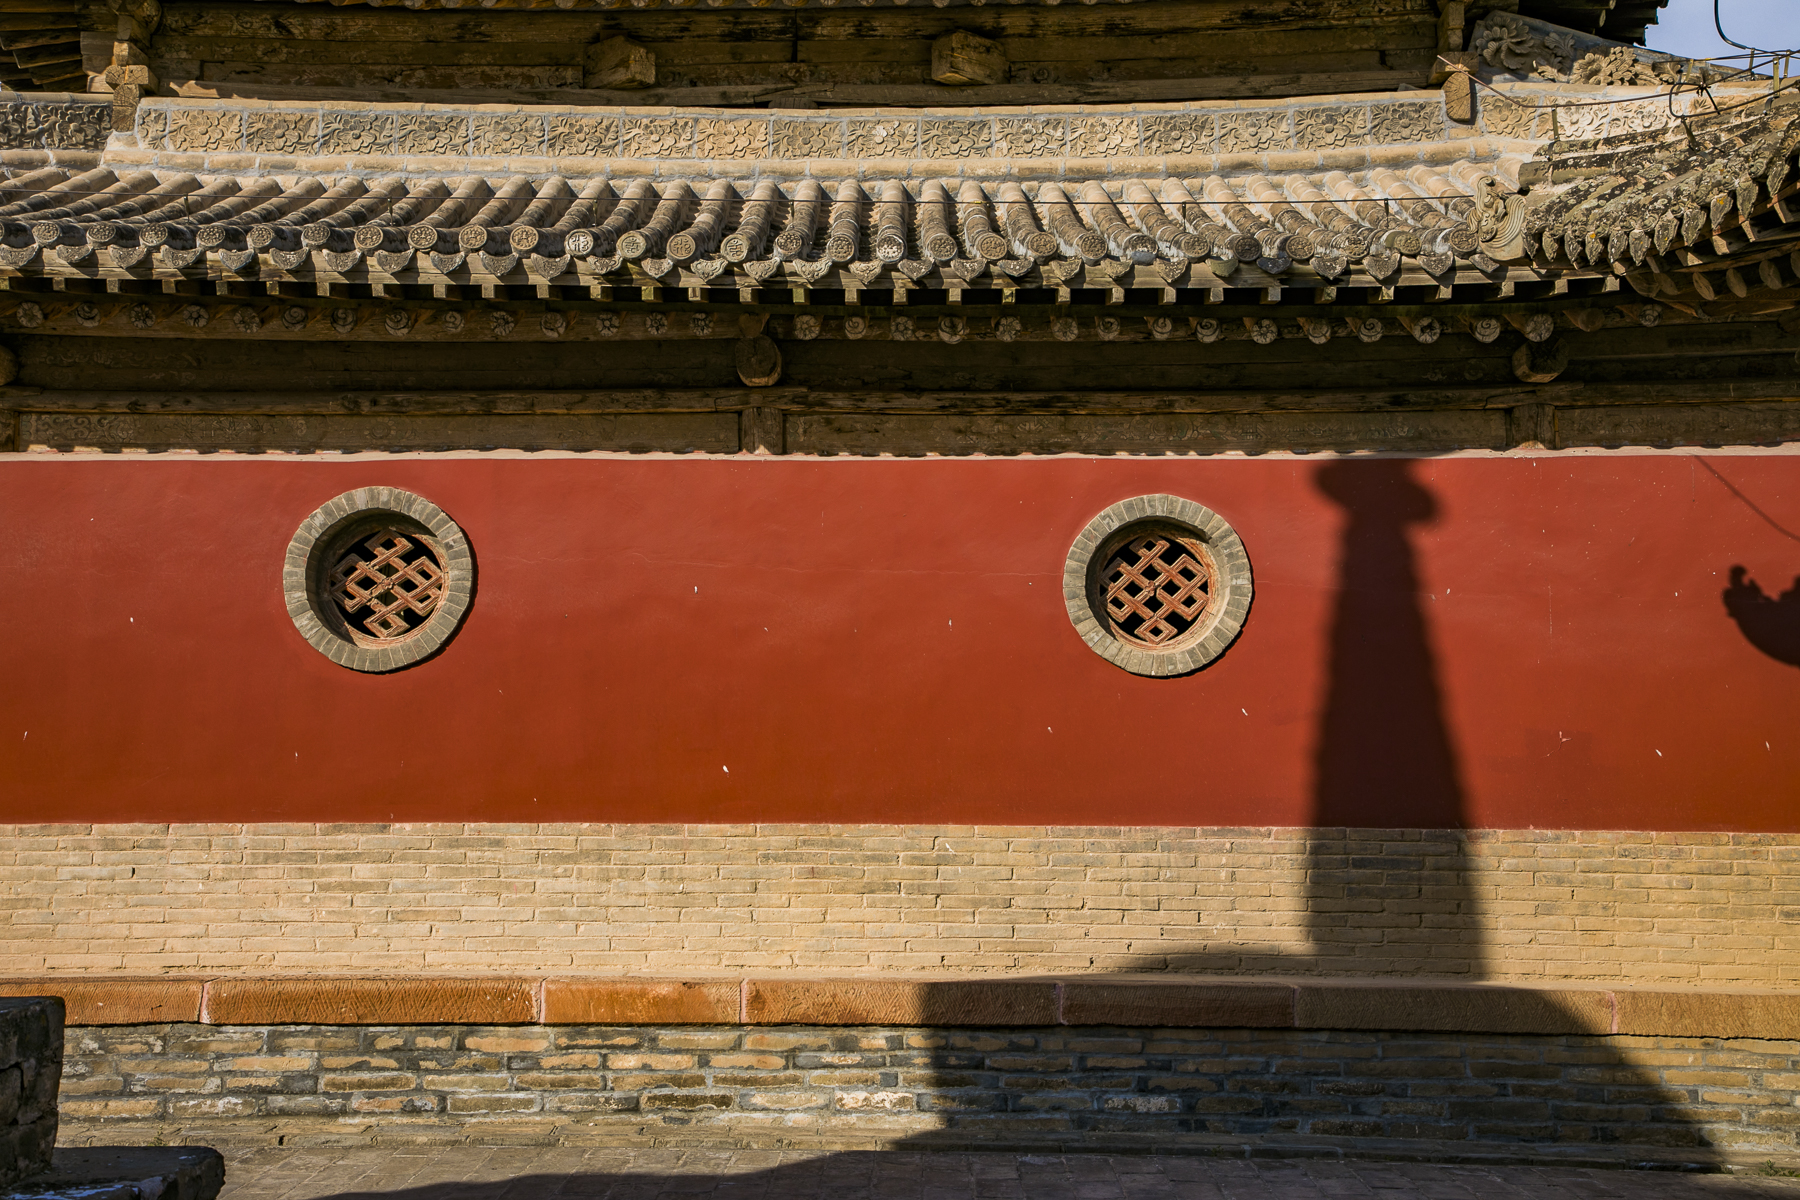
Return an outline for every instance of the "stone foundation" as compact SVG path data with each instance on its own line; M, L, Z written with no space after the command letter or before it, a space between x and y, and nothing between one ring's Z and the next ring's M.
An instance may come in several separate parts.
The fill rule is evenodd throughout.
M1167 1146L1218 1139L1307 1141L1372 1155L1427 1140L1446 1153L1531 1154L1579 1146L1618 1155L1705 1163L1758 1155L1789 1158L1795 1153L1795 1088L1800 1082L1800 1042L1721 1038L1457 1035L1323 1030L1043 1028L513 1026L257 1027L168 1024L73 1030L62 1107L71 1120L129 1119L200 1126L230 1118L378 1120L384 1133L474 1119L525 1120L618 1135L672 1132L808 1136L847 1132L921 1145L972 1139L988 1146L1056 1137L1154 1136Z
M55 997L0 999L0 1188L50 1168L58 1127L57 1097L63 1062L64 1004Z

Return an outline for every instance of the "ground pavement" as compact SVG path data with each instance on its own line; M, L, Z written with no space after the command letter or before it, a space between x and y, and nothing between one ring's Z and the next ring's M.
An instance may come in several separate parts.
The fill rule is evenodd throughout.
M1744 1174L1714 1174L1521 1166L1483 1166L1308 1160L1251 1161L1168 1155L1045 1154L951 1152L541 1147L453 1146L227 1147L227 1183L220 1200L533 1200L540 1197L579 1197L590 1200L1134 1200L1614 1200L1800 1200L1800 1178Z

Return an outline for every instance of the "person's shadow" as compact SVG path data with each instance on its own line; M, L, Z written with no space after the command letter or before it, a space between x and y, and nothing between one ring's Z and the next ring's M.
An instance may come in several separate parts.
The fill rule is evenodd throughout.
M1722 594L1725 608L1750 643L1766 655L1789 665L1800 667L1800 577L1796 577L1791 588L1777 596L1768 595L1741 564L1730 568L1730 585Z

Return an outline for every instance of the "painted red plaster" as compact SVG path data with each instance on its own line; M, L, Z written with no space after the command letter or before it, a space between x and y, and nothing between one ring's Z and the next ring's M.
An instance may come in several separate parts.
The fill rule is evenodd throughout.
M1336 471L1386 471L1434 514L1377 515L1412 552L1416 589L1385 565L1361 574L1350 617L1418 609L1432 679L1388 680L1351 646L1337 612L1345 513L1310 460L754 460L748 459L10 460L0 468L0 817L10 821L493 820L1251 825L1331 824L1800 831L1800 669L1753 648L1720 600L1735 563L1775 594L1800 572L1800 512L1800 457L1627 455L1353 463ZM366 483L408 487L442 506L469 534L479 565L479 592L465 627L436 660L388 677L336 668L302 641L283 611L278 571L293 528L326 498ZM1065 551L1084 522L1116 499L1165 490L1218 509L1242 534L1256 571L1256 602L1240 641L1207 671L1173 681L1135 678L1094 656L1069 627L1058 585ZM1424 784L1385 760L1368 777L1402 783L1345 788L1389 695L1402 728L1441 728L1448 758ZM1357 672L1327 717L1331 665ZM1442 713L1414 711L1436 686Z

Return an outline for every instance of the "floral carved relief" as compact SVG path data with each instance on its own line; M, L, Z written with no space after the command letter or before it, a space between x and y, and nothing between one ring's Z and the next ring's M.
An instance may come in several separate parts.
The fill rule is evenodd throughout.
M1493 136L1505 138L1530 139L1545 135L1538 127L1537 99L1527 97L1516 100L1499 92L1483 89L1478 98L1479 117L1484 131Z
M180 151L201 152L240 149L243 143L243 114L239 112L204 109L187 111L175 110L170 113L167 137L169 148Z
M399 118L395 148L396 153L427 155L466 155L468 147L468 118L460 116L429 114L409 114Z
M392 147L397 121L392 114L373 115L353 113L327 113L320 121L320 149L321 153L350 155L388 153Z
M10 103L0 105L0 148L11 149L61 148L98 150L104 147L110 130L110 109L103 104L32 104Z
M779 158L798 158L839 157L843 150L842 125L836 119L819 121L779 119L772 122L772 156Z
M1221 154L1269 151L1288 148L1290 144L1288 133L1288 113L1281 109L1221 114L1218 120L1217 152Z
M1067 134L1066 122L1062 119L1000 118L995 123L995 149L998 154L1017 157L1035 157L1059 155L1065 151Z
M149 149L165 149L168 130L168 110L140 104L137 115L137 132L140 146Z
M993 135L990 122L983 120L924 120L921 127L921 155L933 158L958 158L989 155L993 146Z
M695 123L692 119L672 118L657 118L622 123L622 154L627 157L655 158L660 157L689 157L692 153Z
M549 117L546 126L546 150L550 155L573 157L598 157L617 154L621 139L621 121L614 117L566 116Z
M475 155L489 157L503 157L519 155L536 155L542 153L544 138L543 122L540 118L521 115L502 116L475 116L471 121L471 148Z
M1370 139L1377 144L1442 140L1445 135L1444 115L1441 100L1430 102L1408 102L1372 106Z
M315 151L319 138L319 120L316 114L272 111L254 111L246 114L245 149L253 152L280 154L309 154Z
M1078 118L1071 121L1069 137L1069 154L1083 157L1111 157L1135 155L1139 149L1137 120L1133 118Z
M1339 148L1362 143L1367 140L1368 112L1361 106L1334 106L1298 109L1293 116L1293 144L1300 149L1318 149Z
M757 158L767 154L769 134L767 121L756 119L704 119L697 122L694 142L696 158Z
M917 153L917 120L900 118L880 120L854 120L846 122L846 154L850 157L889 157L912 156Z
M1199 154L1209 152L1216 132L1216 118L1202 113L1142 118L1142 139L1144 152L1150 154Z

